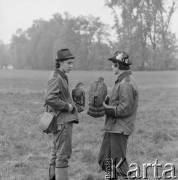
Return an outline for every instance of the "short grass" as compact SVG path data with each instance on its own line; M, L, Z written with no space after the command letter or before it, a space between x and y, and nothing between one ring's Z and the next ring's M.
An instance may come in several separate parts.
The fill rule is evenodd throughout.
M48 164L50 149L51 135L42 135L38 128L39 115L44 111L43 104L44 102L43 97L45 84L50 73L49 71L28 71L8 70L10 71L1 70L0 73L0 180L48 180ZM178 177L178 85L178 72L173 71L169 72L133 72L138 84L140 93L140 98L135 133L129 138L128 147L128 151L127 155L129 163L138 163L142 169L142 163L154 163L156 159L163 165L168 162L173 163L176 168L176 174ZM73 153L70 162L70 180L104 180L104 173L100 169L97 163L98 154L102 138L102 129L104 122L104 118L93 119L86 114L88 106L80 115L80 123L74 126L73 135ZM103 76L110 91L115 79L111 72L79 71L74 71L69 74L70 85L71 90L79 80L85 82L86 99L88 103L87 92L91 83L99 76ZM149 179L153 180L153 169L150 168L148 174ZM158 172L160 176L164 168Z

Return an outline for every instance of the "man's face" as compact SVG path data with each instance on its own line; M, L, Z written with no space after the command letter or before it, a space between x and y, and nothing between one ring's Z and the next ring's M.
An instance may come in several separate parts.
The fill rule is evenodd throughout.
M60 63L60 69L65 73L69 73L73 66L74 60L72 59L68 59L70 60L66 60Z
M112 67L113 73L114 75L118 75L119 73L119 65L116 63L112 63Z

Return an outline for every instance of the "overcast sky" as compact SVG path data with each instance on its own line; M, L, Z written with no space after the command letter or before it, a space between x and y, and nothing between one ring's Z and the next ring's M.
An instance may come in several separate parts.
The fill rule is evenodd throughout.
M0 39L2 39L4 43L10 43L11 35L16 32L18 28L26 29L31 26L34 20L41 18L47 20L51 19L53 14L58 13L62 13L66 11L70 14L74 16L83 15L91 15L95 16L100 17L103 22L112 25L113 23L113 18L110 9L104 6L105 0L0 0ZM178 17L178 9L173 17L171 27L174 33L175 31L178 39L178 25L177 21Z

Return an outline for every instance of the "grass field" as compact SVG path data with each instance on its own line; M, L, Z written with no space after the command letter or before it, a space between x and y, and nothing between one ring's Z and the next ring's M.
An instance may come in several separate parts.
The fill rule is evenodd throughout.
M0 180L48 180L48 161L50 150L50 145L51 137L47 135L42 136L38 128L39 115L43 112L44 108L42 107L44 102L43 97L45 84L50 72L48 71L33 71L1 70L0 73ZM128 147L128 159L129 163L133 162L138 163L142 167L142 163L154 163L156 159L163 164L170 162L174 164L176 168L176 174L178 177L178 72L173 71L169 72L135 72L133 73L137 81L140 93L140 98L135 133L129 138ZM97 161L98 154L102 138L102 134L101 130L104 123L104 118L96 119L89 117L86 113L88 106L80 115L80 123L74 126L73 137L73 153L70 162L70 180L104 180L104 173L100 171ZM90 85L96 77L103 75L110 91L116 77L112 76L112 72L100 72L84 71L76 72L72 71L69 75L71 90L79 80L85 82L85 87L86 95ZM148 169L148 179L153 180L153 168ZM164 168L159 171L160 176ZM85 98L88 102L88 97Z

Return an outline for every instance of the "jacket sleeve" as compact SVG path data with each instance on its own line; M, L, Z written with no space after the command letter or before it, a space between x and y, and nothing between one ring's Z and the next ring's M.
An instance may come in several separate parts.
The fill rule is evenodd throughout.
M69 109L69 104L63 101L60 97L60 95L61 83L60 83L58 78L57 77L53 77L52 79L48 81L45 93L45 103L55 109L61 111L68 111Z
M134 104L134 97L133 88L131 84L126 82L127 83L124 83L120 85L119 94L119 100L116 106L116 113L115 111L116 118L119 117L123 118L129 116L132 112Z
M75 89L73 89L72 92L72 98L74 102L76 101L75 96Z

